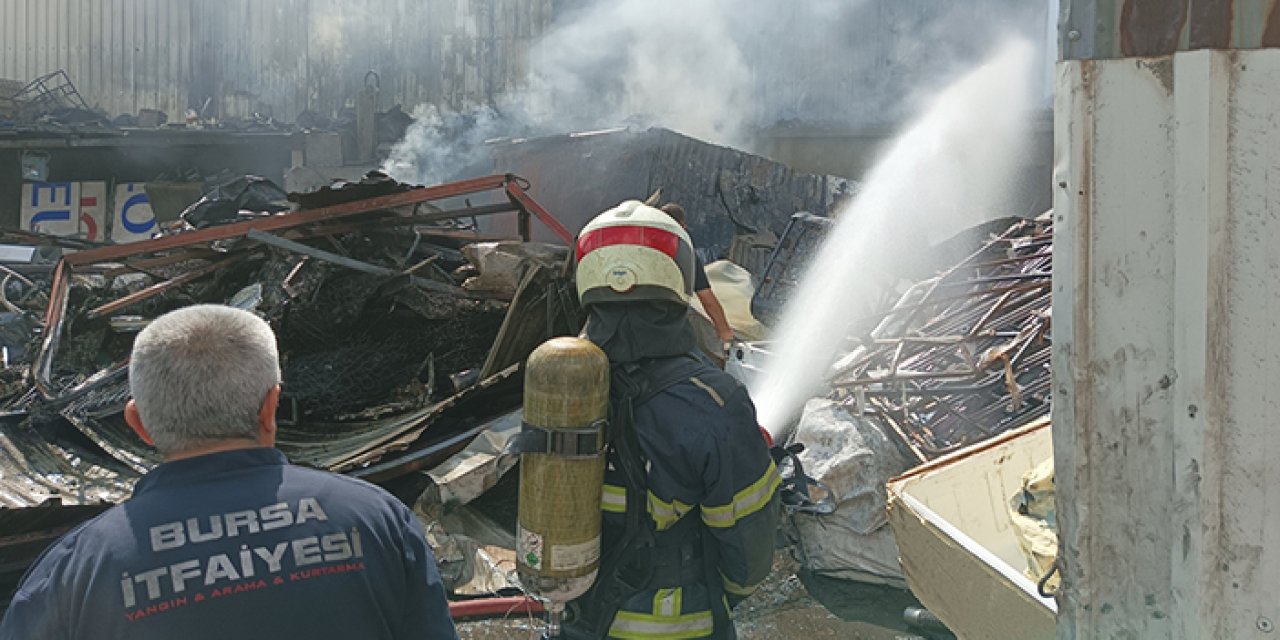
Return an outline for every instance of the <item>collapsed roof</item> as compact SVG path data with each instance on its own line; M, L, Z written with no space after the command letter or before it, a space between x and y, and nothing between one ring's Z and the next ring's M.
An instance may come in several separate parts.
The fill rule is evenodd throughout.
M90 248L63 256L45 285L25 277L11 283L22 291L20 316L43 307L45 324L26 376L21 366L4 369L7 394L0 417L0 586L17 579L36 553L72 525L129 496L134 482L161 458L123 422L122 409L129 396L127 359L134 336L149 320L175 308L203 302L225 303L257 313L273 326L280 343L284 384L277 445L293 462L361 477L413 493L413 471L430 468L462 448L491 421L520 406L520 364L535 346L551 336L576 333L582 321L569 277L567 249L529 250L521 238L493 244L472 263L464 258L478 240L495 240L451 221L483 215L514 213L526 238L534 217L562 232L560 224L524 193L528 183L515 176L501 175L434 187L383 189L360 183L310 196L303 211L239 219L134 243ZM504 253L507 272L496 288L483 258ZM477 207L461 197L493 201Z

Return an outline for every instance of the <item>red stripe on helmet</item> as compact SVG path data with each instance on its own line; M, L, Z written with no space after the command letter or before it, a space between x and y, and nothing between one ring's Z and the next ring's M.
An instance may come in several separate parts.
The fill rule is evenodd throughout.
M675 260L681 239L675 233L660 228L644 226L608 226L591 231L580 236L577 243L577 257L579 261L588 254L599 248L618 245L631 245L648 247L662 252Z

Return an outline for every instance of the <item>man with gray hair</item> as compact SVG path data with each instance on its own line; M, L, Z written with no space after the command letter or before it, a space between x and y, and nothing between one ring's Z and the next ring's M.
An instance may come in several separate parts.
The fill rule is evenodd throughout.
M2 640L82 639L361 638L456 638L435 560L412 513L386 491L355 479L293 466L274 448L280 374L275 337L267 323L249 313L220 305L197 305L163 315L142 331L134 343L130 365L131 400L124 411L127 423L164 455L166 461L138 481L132 498L75 529L45 551L25 576L0 627Z

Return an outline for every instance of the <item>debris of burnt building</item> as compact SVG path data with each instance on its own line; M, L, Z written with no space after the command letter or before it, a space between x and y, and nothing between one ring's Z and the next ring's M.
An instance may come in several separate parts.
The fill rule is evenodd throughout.
M873 317L850 319L866 328L852 333L846 353L833 364L825 380L825 393L808 401L793 438L807 447L798 457L806 471L825 484L825 497L837 506L833 513L797 513L790 519L798 555L807 569L819 575L905 588L899 551L886 515L886 482L909 470L1047 417L1051 409L1051 320L1052 223L1048 214L1034 219L995 220L960 235L938 248L942 255L963 256L910 285Z
M494 170L527 176L534 184L531 194L554 211L561 212L567 226L578 228L596 214L626 199L656 195L661 202L678 202L686 209L689 234L705 263L725 257L759 275L794 212L806 211L819 216L831 216L857 189L855 181L846 178L805 172L763 156L693 138L671 130L656 127L647 129L627 128L494 142L492 152ZM491 229L511 231L510 221L495 219L489 223ZM552 240L545 230L537 230L534 239Z
M37 552L71 526L128 497L134 480L161 460L123 422L122 409L128 397L127 364L133 337L152 319L172 309L199 303L226 303L259 314L276 329L282 356L283 389L278 446L293 462L377 481L410 502L423 489L420 474L460 450L493 419L520 407L520 366L529 351L549 337L578 331L582 318L572 291L570 254L564 246L531 247L525 241L535 218L564 234L568 231L526 194L528 183L513 175L497 175L427 188L412 188L377 176L300 197L297 211L207 218L202 229L187 226L139 243L79 247L48 269L4 267L3 302L12 317L28 320L3 335L6 346L23 347L4 369L0 434L0 592L7 593ZM474 229L477 216L513 214L525 237L486 236ZM512 260L484 259L501 253Z

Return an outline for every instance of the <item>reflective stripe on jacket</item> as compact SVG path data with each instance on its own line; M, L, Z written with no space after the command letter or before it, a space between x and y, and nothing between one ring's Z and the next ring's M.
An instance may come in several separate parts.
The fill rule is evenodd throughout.
M631 639L734 638L733 629L715 630L711 606L727 607L750 594L770 572L779 513L777 491L781 478L758 431L754 408L744 388L733 377L707 366L686 381L675 384L634 409L636 435L648 463L646 504L657 547L678 547L682 539L708 535L717 551L717 564L710 575L719 575L725 597L715 603L704 579L682 584L661 585L625 599L610 628L609 637ZM619 538L626 506L626 483L611 452L601 503L604 514L603 543L607 554L610 541Z

